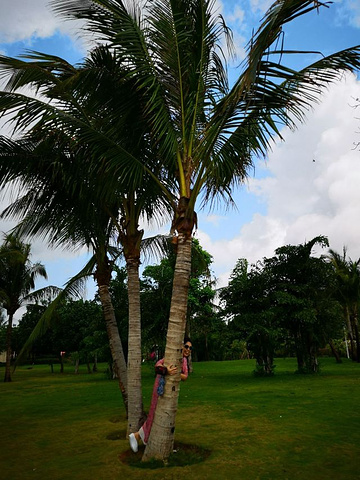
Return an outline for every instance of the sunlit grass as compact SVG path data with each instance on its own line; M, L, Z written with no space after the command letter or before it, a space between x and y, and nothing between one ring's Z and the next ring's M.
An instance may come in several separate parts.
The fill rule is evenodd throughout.
M259 479L263 480L292 479L320 480L324 479L359 479L360 429L359 413L360 381L360 365L346 360L340 366L332 359L323 359L321 375L302 376L293 374L296 368L294 359L277 359L276 375L268 379L256 378L252 375L254 361L194 363L194 372L181 387L176 433L176 441L179 447L169 467L158 469L142 468L130 462L132 453L125 438L126 422L121 396L116 382L108 380L102 369L96 374L87 375L85 368L76 376L68 366L64 374L50 372L47 366L18 367L11 384L0 383L0 428L1 434L0 479L81 479L174 478L184 475L191 479ZM154 376L149 366L144 366L143 375L145 408L149 405ZM0 376L5 371L0 367Z

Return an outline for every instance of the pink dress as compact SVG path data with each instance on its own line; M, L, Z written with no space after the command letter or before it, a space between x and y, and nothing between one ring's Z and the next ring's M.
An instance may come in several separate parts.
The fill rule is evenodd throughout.
M139 431L140 436L144 444L146 444L148 440L151 430L152 425L159 396L157 392L161 375L157 374L156 377L153 389L152 398L150 407L147 419ZM182 366L181 373L187 377L188 377L188 365L187 358L183 357L182 360ZM156 364L155 367L159 366L164 364L164 359L160 359Z

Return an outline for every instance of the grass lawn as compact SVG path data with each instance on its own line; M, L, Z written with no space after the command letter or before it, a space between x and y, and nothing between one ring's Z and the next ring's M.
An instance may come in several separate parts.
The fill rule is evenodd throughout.
M210 455L202 462L195 464L154 469L131 466L122 460L133 455L125 438L126 421L120 393L116 382L108 380L103 372L88 375L84 368L75 376L70 366L64 372L51 374L49 366L18 367L11 384L0 383L0 479L5 480L49 480L72 479L80 480L147 479L186 479L307 480L345 480L360 479L360 365L347 360L338 366L332 358L324 358L322 362L322 374L311 376L295 375L295 359L277 359L276 376L268 379L252 377L254 360L194 363L194 372L181 387L176 435L180 459L182 444L190 444L210 451ZM143 367L144 403L148 408L154 377L150 366ZM4 375L4 368L0 367L0 380Z

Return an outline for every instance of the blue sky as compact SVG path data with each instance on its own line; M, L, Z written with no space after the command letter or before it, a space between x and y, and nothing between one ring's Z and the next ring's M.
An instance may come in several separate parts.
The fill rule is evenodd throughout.
M285 142L277 142L265 161L257 161L254 174L242 188L234 192L237 209L227 210L220 208L210 212L199 211L199 228L195 235L214 258L213 270L221 285L225 284L238 258L247 258L252 262L273 254L274 249L283 244L304 242L320 234L328 236L333 249L340 251L345 244L352 259L360 258L360 229L358 221L360 216L360 151L353 148L355 142L360 140L360 106L357 110L355 98L360 98L360 82L355 76L348 76L323 95L321 103L309 113L307 122L295 132L283 131ZM29 49L58 55L75 64L86 54L86 45L76 36L76 27L55 17L48 6L46 0L0 0L0 53L14 57ZM335 0L331 8L321 8L319 14L313 12L289 24L284 31L284 41L287 48L320 51L325 55L360 43L360 0ZM271 2L267 0L216 0L216 7L233 31L238 57L231 65L229 73L231 81L235 79L244 54L245 45ZM84 265L87 257L86 252L49 251L43 242L35 241L33 249L33 259L45 263L49 276L49 283L61 286ZM300 68L318 57L312 53L292 58L292 66ZM87 294L90 299L93 295L96 287L90 281ZM6 231L12 226L11 222L1 222L0 231ZM0 123L1 132L7 134L8 128ZM167 233L168 227L164 226L160 232Z

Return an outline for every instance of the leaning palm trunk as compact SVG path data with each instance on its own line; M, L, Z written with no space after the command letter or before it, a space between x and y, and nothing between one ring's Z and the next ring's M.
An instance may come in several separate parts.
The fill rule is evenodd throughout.
M128 433L137 432L144 420L143 415L142 390L141 385L141 322L140 299L139 264L139 259L127 259L128 287L129 319L128 353L127 374L127 383L129 404L128 407Z
M127 373L126 364L121 341L115 316L108 285L98 285L98 289L106 326L112 358L113 360L115 373L118 379L119 385L122 395L127 414L128 408L127 379Z
M180 380L180 374L182 358L182 347L186 324L186 319L189 283L191 268L191 237L184 234L179 234L178 241L176 265L175 266L170 314L167 336L164 365L177 365L179 368L179 374L172 376L167 376L166 379L164 394L159 398L150 436L143 457L143 462L154 458L165 460L168 458L173 449L175 425L175 419L177 410Z
M6 362L5 373L4 382L11 382L11 362L12 350L11 346L12 330L13 318L13 314L9 314L8 324L7 328L6 339Z

